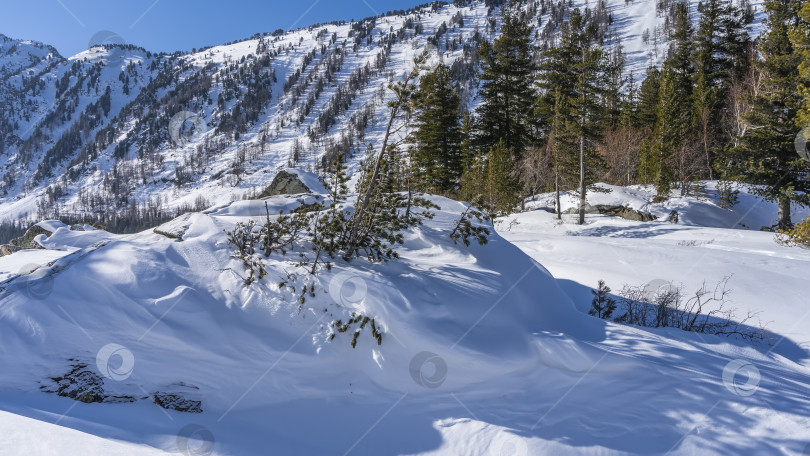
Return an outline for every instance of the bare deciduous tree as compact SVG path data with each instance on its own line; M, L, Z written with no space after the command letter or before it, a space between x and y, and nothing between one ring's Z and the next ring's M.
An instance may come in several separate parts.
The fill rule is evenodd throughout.
M600 154L605 160L608 166L604 173L600 178L609 184L626 186L635 183L640 160L640 153L643 142L648 133L645 129L626 125L604 131L599 149Z

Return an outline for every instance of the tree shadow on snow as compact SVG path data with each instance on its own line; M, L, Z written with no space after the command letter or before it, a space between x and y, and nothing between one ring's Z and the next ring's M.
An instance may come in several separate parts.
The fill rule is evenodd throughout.
M656 237L670 233L684 230L684 228L675 225L652 222L654 223L641 223L630 226L602 226L584 229L580 231L573 231L569 232L569 236L602 237L629 238L642 239Z

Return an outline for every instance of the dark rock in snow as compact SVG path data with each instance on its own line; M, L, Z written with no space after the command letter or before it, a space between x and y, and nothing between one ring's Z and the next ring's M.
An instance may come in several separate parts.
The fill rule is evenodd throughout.
M646 222L656 220L655 216L649 213L633 209L625 206L603 205L591 205L587 203L585 205L585 214L597 214L620 217L628 220ZM580 210L577 208L570 208L562 212L566 214L577 214Z
M165 409L191 413L202 413L201 401L188 399L176 393L171 393L157 392L152 395L154 403Z
M78 401L87 403L104 402L105 398L105 393L103 388L104 382L102 377L89 369L87 364L83 363L78 363L73 365L71 370L63 376L50 378L55 384L52 388L46 387L41 387L44 391L54 393L62 397L67 397Z
M296 174L282 170L276 176L268 187L260 194L259 198L270 196L280 195L289 194L287 195L306 193L312 193L314 189L310 189Z
M668 220L670 223L677 224L679 220L679 215L677 211L673 209L669 215L669 219Z
M154 403L165 409L191 413L199 413L203 411L201 401L189 399L177 392L166 392L158 391L149 396L113 395L105 390L104 378L92 369L88 368L88 364L72 358L69 372L61 376L49 378L52 383L40 386L41 391L52 393L86 403L128 403L151 398ZM196 386L178 382L169 389L180 387L184 389L197 390Z
M20 237L12 239L8 244L0 246L0 256L4 256L9 255L20 250L29 249L43 249L45 248L33 239L42 234L49 236L53 233L38 225L33 225Z

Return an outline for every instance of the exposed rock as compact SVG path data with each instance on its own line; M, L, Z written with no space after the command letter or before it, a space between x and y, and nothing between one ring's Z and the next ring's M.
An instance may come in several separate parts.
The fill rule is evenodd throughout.
M289 194L287 195L306 193L312 193L314 189L311 189L294 173L282 170L275 177L271 183L259 196L259 198L270 196L280 195Z
M33 239L41 234L48 236L52 235L52 232L43 228L38 225L33 225L27 230L23 236L11 240L9 244L25 249L43 249L43 247Z
M71 364L69 372L61 376L50 378L51 383L39 387L42 391L52 393L86 403L128 403L151 398L153 402L162 408L190 413L199 413L203 411L201 401L189 399L177 392L168 392L158 391L149 396L144 396L136 392L137 396L129 395L113 395L106 392L104 378L92 369L88 368L88 364L74 359L70 359ZM199 390L196 386L179 382L172 385L169 389Z
M0 245L0 256L6 256L23 249L21 247L9 244L2 244L4 245Z
M46 236L51 236L52 232L38 225L32 225L21 237L15 238L9 241L9 244L0 245L0 256L6 256L21 250L28 249L43 249L45 248L33 239L42 234Z
M171 393L157 392L152 395L154 403L165 409L191 413L202 413L202 402L200 401L188 399L176 393Z
M106 402L107 397L103 388L104 382L102 377L89 369L87 363L75 363L69 372L62 376L50 378L56 384L50 387L44 386L40 388L47 392L51 392L63 397L67 397L82 402L89 403ZM128 402L134 401L134 398L129 398Z
M669 219L668 220L670 223L677 224L679 220L679 215L677 211L673 209L669 215Z
M626 206L602 205L591 205L586 203L584 207L586 214L598 214L621 217L628 220L646 222L656 220L655 216L649 213L636 210ZM562 212L566 214L577 214L580 210L577 208L570 208Z

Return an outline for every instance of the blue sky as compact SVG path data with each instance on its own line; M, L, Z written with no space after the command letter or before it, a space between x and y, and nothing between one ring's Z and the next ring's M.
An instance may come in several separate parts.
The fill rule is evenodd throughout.
M93 37L109 32L106 41L131 43L153 51L189 50L193 48L219 44L250 36L255 33L302 27L315 23L340 19L357 19L396 9L406 9L428 0L230 0L223 1L194 0L0 0L0 33L15 38L37 40L54 46L63 55L67 57L87 48Z

